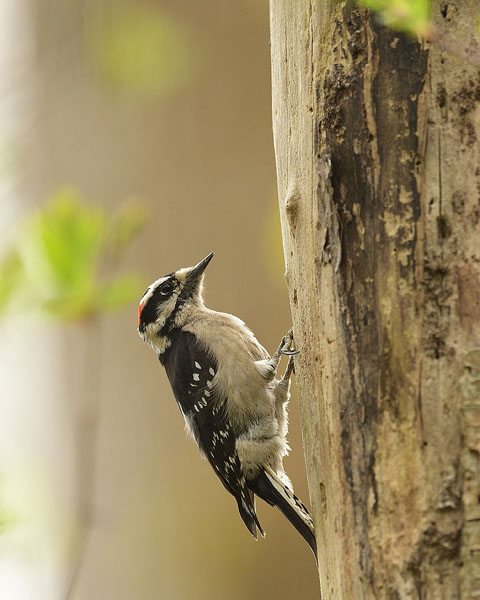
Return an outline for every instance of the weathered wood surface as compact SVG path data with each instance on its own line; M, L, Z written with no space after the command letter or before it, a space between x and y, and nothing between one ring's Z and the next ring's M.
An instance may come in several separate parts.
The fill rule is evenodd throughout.
M297 345L301 348L296 367L310 491L318 539L322 592L325 599L398 598L453 599L480 595L480 92L480 73L471 65L437 47L420 43L379 25L371 16L349 3L326 0L270 0L274 137L287 279ZM476 47L477 1L433 2L434 21L463 48Z

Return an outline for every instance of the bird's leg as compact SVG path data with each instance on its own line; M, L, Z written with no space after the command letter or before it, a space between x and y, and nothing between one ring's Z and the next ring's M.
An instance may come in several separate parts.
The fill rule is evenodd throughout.
M281 384L288 384L291 374L295 372L294 356L300 352L294 348L293 333L293 329L290 329L286 336L282 339L282 343L279 348L280 353L289 356L288 363L284 374L280 381Z
M292 356L299 353L299 351L292 348L293 342L293 331L291 328L283 338L277 350L274 354L269 361L272 366L276 369L282 355Z
M289 358L285 372L283 376L280 381L281 384L287 384L290 378L292 373L295 373L294 355L290 355Z
M299 354L299 350L292 349L293 341L293 331L291 328L283 338L276 352L272 355L270 359L258 361L255 363L264 377L270 380L274 378L278 365L282 355L286 355L293 359L293 355ZM290 360L287 366L288 378L294 368L293 364L293 360Z

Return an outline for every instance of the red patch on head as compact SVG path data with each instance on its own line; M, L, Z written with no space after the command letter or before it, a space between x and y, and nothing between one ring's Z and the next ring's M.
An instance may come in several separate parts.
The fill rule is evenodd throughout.
M138 324L140 327L141 315L144 305L145 304L141 303L140 304L138 308Z

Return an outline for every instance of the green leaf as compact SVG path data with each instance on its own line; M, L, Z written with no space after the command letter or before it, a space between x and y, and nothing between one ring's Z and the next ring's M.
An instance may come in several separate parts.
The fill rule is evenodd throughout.
M39 310L55 318L63 320L82 319L107 310L117 308L137 298L142 287L138 279L131 275L114 276L114 270L122 254L141 230L146 220L146 211L142 206L132 203L125 204L111 216L98 205L85 202L78 191L71 189L63 189L54 195L46 206L28 217L12 252L0 260L0 311L17 291L17 307L24 307L28 310Z
M427 36L431 30L431 8L429 0L358 0L359 4L364 6L370 10L377 12L383 23L392 28L412 35L423 36Z
M83 286L94 277L96 262L99 256L106 224L106 215L97 207L91 207L83 203L75 190L65 189L56 194L46 208L33 216L27 225L26 244L26 261L31 277L39 283L43 280L46 286L58 291Z

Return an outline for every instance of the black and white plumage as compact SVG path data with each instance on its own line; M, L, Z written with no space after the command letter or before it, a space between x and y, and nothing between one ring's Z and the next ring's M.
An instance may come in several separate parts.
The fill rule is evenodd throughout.
M289 360L285 375L276 380L276 370L282 354L293 355L291 333L284 337L276 353L271 357L241 320L229 314L213 311L205 307L202 297L203 274L212 257L212 253L194 267L181 269L157 280L148 288L140 301L138 327L140 335L156 352L166 372L189 431L224 486L236 499L241 517L252 535L257 539L257 530L264 535L255 511L255 495L280 509L304 538L317 556L313 522L306 508L294 494L291 483L284 471L283 460L289 449L286 438L288 427L287 405L289 398L290 376L293 370L293 356Z

